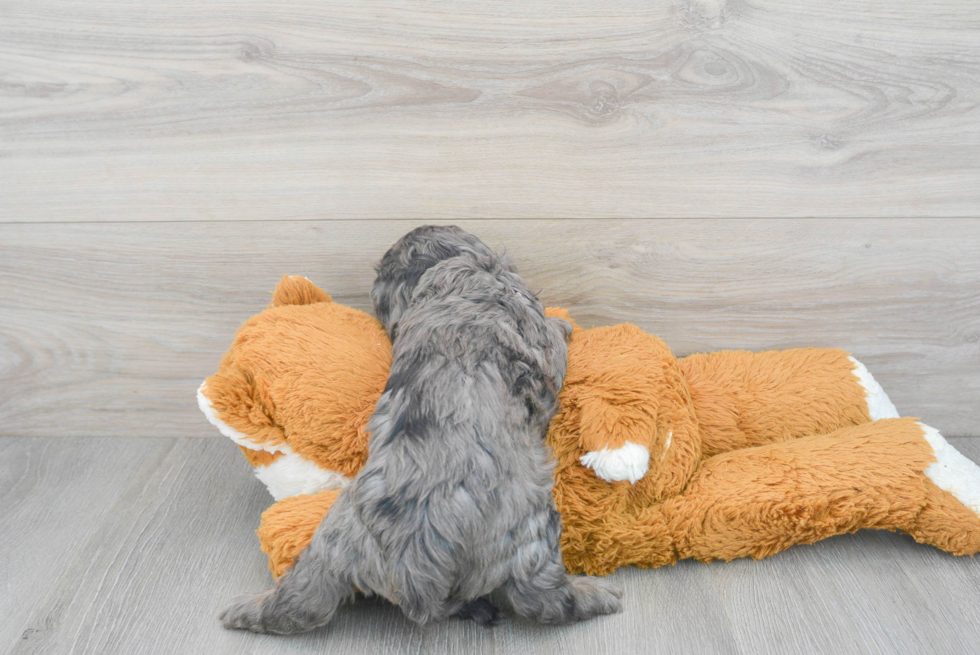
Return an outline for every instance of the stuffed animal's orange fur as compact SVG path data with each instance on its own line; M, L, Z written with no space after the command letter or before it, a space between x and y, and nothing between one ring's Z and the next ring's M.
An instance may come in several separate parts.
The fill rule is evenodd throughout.
M547 438L556 459L554 496L563 521L562 552L568 571L604 574L626 564L652 568L687 558L703 560L765 557L794 545L864 528L903 530L922 542L962 555L980 551L980 469L949 446L935 430L898 415L884 396L884 411L871 400L880 390L857 362L840 350L805 349L777 352L717 352L676 359L662 341L630 324L584 330L576 326L569 343L567 376ZM242 327L216 374L203 383L198 400L214 424L235 440L279 501L265 512L258 534L274 575L279 576L300 555L336 497L364 463L369 446L365 426L385 385L391 360L390 344L379 322L364 313L335 303L305 278L285 277L276 290L272 305ZM872 420L871 407L892 418ZM549 309L549 314L567 316L563 309Z

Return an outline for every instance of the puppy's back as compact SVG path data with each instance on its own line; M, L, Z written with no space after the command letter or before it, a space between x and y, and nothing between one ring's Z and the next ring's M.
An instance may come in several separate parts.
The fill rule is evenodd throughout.
M388 569L409 587L421 580L444 579L449 588L428 593L451 592L464 599L486 594L506 578L506 565L520 541L509 536L540 515L541 531L549 528L552 481L550 458L543 436L555 408L561 371L553 371L552 360L564 361L564 340L550 330L541 305L517 275L501 266L454 257L434 265L421 277L410 307L401 316L388 385L372 421L371 455L357 482L357 502L370 532L381 535L382 549L393 558Z

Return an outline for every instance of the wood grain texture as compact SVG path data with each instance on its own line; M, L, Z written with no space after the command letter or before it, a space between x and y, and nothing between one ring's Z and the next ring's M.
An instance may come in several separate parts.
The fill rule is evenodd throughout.
M613 575L624 591L624 613L571 626L543 627L512 619L491 630L456 620L419 629L386 602L361 599L340 610L328 628L290 638L223 631L215 615L233 594L262 590L272 582L253 532L261 512L272 501L233 445L225 440L163 439L64 439L0 438L0 487L6 500L0 507L0 572L4 593L0 597L0 650L13 655L63 653L105 655L192 653L225 654L378 653L567 654L676 653L734 654L799 653L971 653L980 639L980 607L974 600L980 581L980 560L954 557L893 533L863 532L794 548L766 560L705 564L687 562L659 570L624 569ZM952 444L972 459L980 461L980 440L953 440Z
M584 327L629 322L660 336L678 354L720 349L760 350L812 346L846 348L867 365L904 415L919 416L948 436L980 436L980 221L791 220L477 221L462 224L494 247L506 247L533 288L540 289L545 304L566 306ZM214 372L238 325L267 305L273 288L283 274L304 274L334 295L335 300L369 311L373 266L390 244L417 223L406 221L253 222L54 224L0 224L0 436L219 436L197 409L194 393L201 380Z
M170 442L165 440L119 440L99 443L41 439L0 439L0 496L4 500L0 514L0 616L0 651L7 652L10 645L20 640L31 640L38 634L55 627L67 612L83 612L91 598L63 597L63 603L46 611L42 621L31 620L61 578L67 566L85 568L91 565L79 551L83 544L101 541L99 527L126 494L127 487L157 464ZM102 573L92 569L92 576Z
M856 0L845 5L777 0L572 0L527 2L354 0L316 3L212 0L203 4L35 0L0 0L0 221L254 220L330 218L865 216L977 216L980 201L980 5L954 0L908 3Z

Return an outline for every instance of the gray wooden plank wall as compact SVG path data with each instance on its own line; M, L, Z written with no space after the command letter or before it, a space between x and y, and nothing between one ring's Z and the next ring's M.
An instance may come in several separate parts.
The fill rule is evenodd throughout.
M595 217L975 216L980 198L980 6L964 0L814 2L775 0L536 0L532 2L345 0L327 2L216 0L201 3L1 0L0 19L0 206L5 221L250 220L330 218Z
M585 326L630 322L661 336L678 354L725 348L765 349L813 346L847 348L868 365L904 415L917 415L949 436L980 436L980 222L968 220L543 220L480 220L461 223L496 247L506 246L546 303L564 306ZM214 372L239 323L268 305L269 294L282 274L303 274L326 288L338 301L368 310L374 264L389 244L419 221L381 221L89 223L0 223L0 436L218 437L197 410L194 392L202 379Z
M262 307L276 277L303 271L349 303L366 309L371 264L400 233L424 221L474 219L465 225L495 244L506 243L549 303L565 305L588 325L632 321L663 336L681 355L695 350L820 345L846 347L868 363L905 413L920 415L950 435L980 435L980 327L977 320L980 177L980 8L955 0L913 4L860 0L843 7L797 2L703 0L482 2L402 3L389 0L319 3L214 0L196 5L0 0L0 435L205 436L190 399L197 381L212 371L238 323ZM867 217L908 217L905 222L852 223ZM731 217L775 217L782 222L731 222ZM725 222L678 222L678 217L724 217ZM797 217L836 218L824 224Z

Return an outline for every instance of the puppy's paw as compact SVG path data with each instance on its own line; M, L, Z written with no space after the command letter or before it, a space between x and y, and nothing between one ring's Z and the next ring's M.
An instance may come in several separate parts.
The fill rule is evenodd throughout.
M622 447L613 449L605 448L601 450L588 452L579 459L581 463L595 472L598 477L608 482L627 481L634 483L642 479L648 469L650 456L648 450L643 446L627 441Z
M614 583L594 577L572 577L571 583L575 593L575 620L585 620L597 616L617 613L622 610L622 591Z
M274 588L257 594L247 594L236 597L219 615L219 619L226 629L241 629L259 633L270 632L262 621L262 607L267 598L273 593Z
M486 597L476 599L465 604L455 615L458 618L473 621L480 625L487 627L492 627L500 623L501 617L498 610Z

